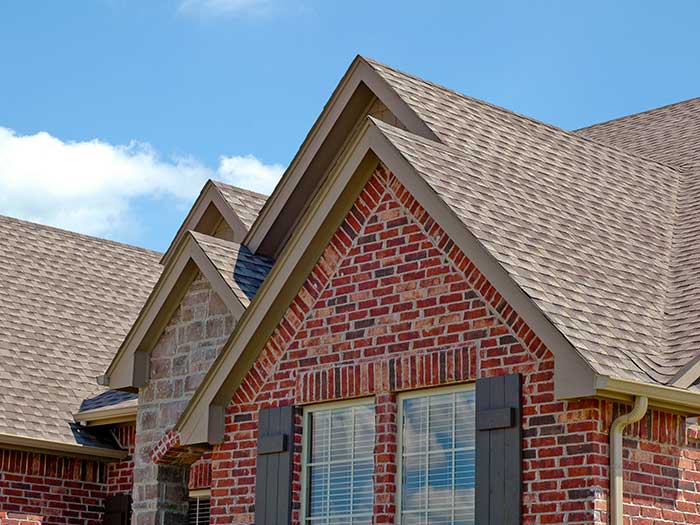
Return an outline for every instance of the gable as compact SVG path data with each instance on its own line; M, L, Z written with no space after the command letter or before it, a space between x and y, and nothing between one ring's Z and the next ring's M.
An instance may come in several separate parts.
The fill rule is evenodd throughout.
M166 265L171 261L184 237L190 231L241 244L247 233L266 201L267 196L210 179L204 186L198 197L161 260L162 265Z
M309 204L309 196L316 194L331 171L353 147L366 121L366 116L371 115L411 131L419 135L435 139L435 135L405 102L388 85L376 72L363 57L357 56L333 93L290 164L244 241L253 252L277 258Z
M237 412L254 403L293 399L297 404L370 395L383 391L396 391L439 383L448 384L478 377L480 362L484 367L513 366L515 372L531 372L539 362L553 359L552 354L434 220L416 201L395 176L380 165L366 184L253 365L236 389L229 410ZM357 378L344 387L333 377L348 372L348 367Z
M114 389L135 390L147 384L149 355L193 280L200 273L204 275L236 320L240 319L253 296L269 271L273 261L252 255L249 250L239 244L194 232L187 232L180 242L177 248L135 322L100 381Z

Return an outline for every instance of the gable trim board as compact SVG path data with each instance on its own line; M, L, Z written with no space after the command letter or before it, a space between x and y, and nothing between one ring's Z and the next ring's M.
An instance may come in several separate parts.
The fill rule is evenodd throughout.
M281 221L288 232L280 232L276 244L281 244L294 228L295 219L301 219L302 213L287 213L284 221L280 220L284 210L288 206L293 193L303 178L309 178L310 173L317 181L321 181L348 149L347 142L352 141L353 129L364 126L363 119L373 100L379 99L400 122L413 133L431 140L439 141L438 137L410 107L369 64L366 59L358 55L354 60L334 91L275 189L266 202L242 243L250 248L252 252L272 256L277 255L266 240Z
M246 309L203 249L192 232L187 232L180 243L126 338L106 372L99 380L100 384L116 389L133 391L145 385L148 379L150 353L172 315L178 307L182 298L199 270L206 277L214 290L236 319L240 319Z
M89 459L96 459L106 461L111 461L125 459L128 455L127 451L59 442L55 441L7 434L0 434L0 449L6 448L7 449L24 450L32 452L44 452L50 454L63 455L67 455Z
M201 231L206 234L212 234L219 226L222 221L226 222L233 232L233 241L240 242L246 235L249 230L226 201L220 190L214 181L208 180L167 250L161 258L161 263L166 267L177 253L177 248L189 231ZM220 218L209 215L215 210L220 214Z
M700 412L700 394L670 387L619 380L595 373L588 363L507 273L393 145L370 118L352 152L336 167L312 202L285 249L240 322L238 327L194 395L177 425L185 444L220 442L223 437L223 413L237 387L311 269L328 240L339 224L372 171L379 161L383 162L436 221L553 353L555 357L555 394L558 399L599 396L627 399L643 390L660 405L689 413Z

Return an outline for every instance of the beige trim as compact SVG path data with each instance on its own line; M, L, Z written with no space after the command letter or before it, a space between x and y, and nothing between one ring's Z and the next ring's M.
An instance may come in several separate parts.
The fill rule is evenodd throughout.
M107 406L79 412L73 415L74 421L89 426L98 426L122 423L131 422L135 422L138 408L138 401L135 399L131 401L121 403L115 406Z
M246 310L244 306L191 234L187 233L181 239L173 257L169 262L121 346L104 375L100 380L100 384L116 389L134 390L145 385L148 378L148 364L150 352L157 342L199 270L207 279L214 290L224 302L234 317L238 320Z
M633 402L635 397L648 397L650 405L661 409L673 411L688 415L700 415L700 392L692 391L669 386L649 384L597 375L595 378L596 396L628 402Z
M440 197L433 191L374 124L369 121L360 134L355 146L336 167L314 198L304 217L240 322L238 327L190 401L177 425L185 444L220 442L223 438L223 413L233 394L297 292L374 169L380 158L509 303L538 335L555 355L555 390L558 398L571 398L595 395L594 373L591 367L469 231Z
M206 488L204 489L199 489L189 490L188 495L189 498L210 498L211 496L211 490L210 488Z
M128 454L124 451L59 442L50 440L5 434L0 434L0 448L5 448L62 455L66 455L82 457L91 459L108 460L116 460L125 459Z
M229 225L233 233L232 241L240 243L247 234L248 229L228 203L215 183L209 179L204 186L194 204L179 229L169 247L162 257L160 262L166 267L174 257L180 244L189 230L195 231L209 235L213 235L219 228L222 221Z
M338 134L337 126L354 127L357 121L363 119L372 99L362 105L366 111L350 117L350 122L344 122L349 116L343 112L350 107L353 97L357 97L362 89L370 89L368 94L380 99L393 115L411 132L431 140L440 141L433 132L374 69L364 58L358 55L353 61L306 137L282 178L260 212L258 217L243 241L253 252L257 253L302 178L308 175L309 169L327 171L335 166L337 155L324 159L322 165L317 166L316 162L324 150L341 152L344 143L348 137L348 131ZM263 254L276 255L279 249L267 249ZM288 227L293 225L294 217L285 223ZM317 176L322 179L320 172ZM288 236L282 235L283 240Z

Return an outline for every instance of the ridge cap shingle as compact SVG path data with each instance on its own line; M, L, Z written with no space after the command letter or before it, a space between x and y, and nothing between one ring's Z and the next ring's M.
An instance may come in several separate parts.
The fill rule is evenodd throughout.
M589 139L574 132L506 108L478 98L467 95L445 86L406 72L370 58L362 57L365 60L381 75L381 71L377 71L377 67L386 69L391 71L395 74L426 84L434 88L459 97L463 100L493 109L506 116L510 117L514 117L561 134L575 141L591 144L626 157L652 163L673 169L674 168L657 160L637 155L617 146ZM434 130L437 135L440 136L439 130Z

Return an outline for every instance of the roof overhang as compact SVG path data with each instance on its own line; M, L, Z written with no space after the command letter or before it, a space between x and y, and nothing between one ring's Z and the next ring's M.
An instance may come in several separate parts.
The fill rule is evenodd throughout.
M78 412L73 415L74 421L86 426L100 426L135 422L137 414L138 404L138 400L134 399L113 405Z
M688 415L700 415L700 392L685 389L671 386L659 385L612 378L596 374L595 380L596 396L600 397L609 398L631 403L636 396L644 396L648 398L650 405L666 410L670 410Z
M224 410L286 310L379 162L386 165L491 283L555 355L555 395L561 399L596 395L595 373L591 367L465 226L461 221L374 124L368 120L358 135L357 140L335 167L313 199L270 273L219 356L191 400L176 426L185 444L216 443L223 439Z
M247 234L248 229L231 207L213 181L209 180L204 186L190 211L175 236L168 249L161 258L161 263L166 266L175 255L177 248L189 231L195 231L209 235L213 234L220 226L222 222L226 223L232 232L231 241L240 243Z
M128 455L126 451L95 447L81 445L15 435L5 434L0 434L0 448L3 448L60 455L64 455L104 461L111 461L125 459Z
M430 128L369 64L363 57L357 56L336 88L293 159L276 188L265 204L243 242L252 252L277 258L283 245L303 213L308 202L308 197L319 188L327 174L343 155L348 146L348 137L353 137L353 131L363 126L367 112L374 101L378 98L404 127L413 133L432 140L439 140Z
M150 353L181 301L198 272L202 273L236 319L240 318L246 310L244 306L198 243L192 234L186 232L181 238L173 254L131 329L104 375L99 378L99 383L110 388L131 391L135 391L146 384L148 379Z

